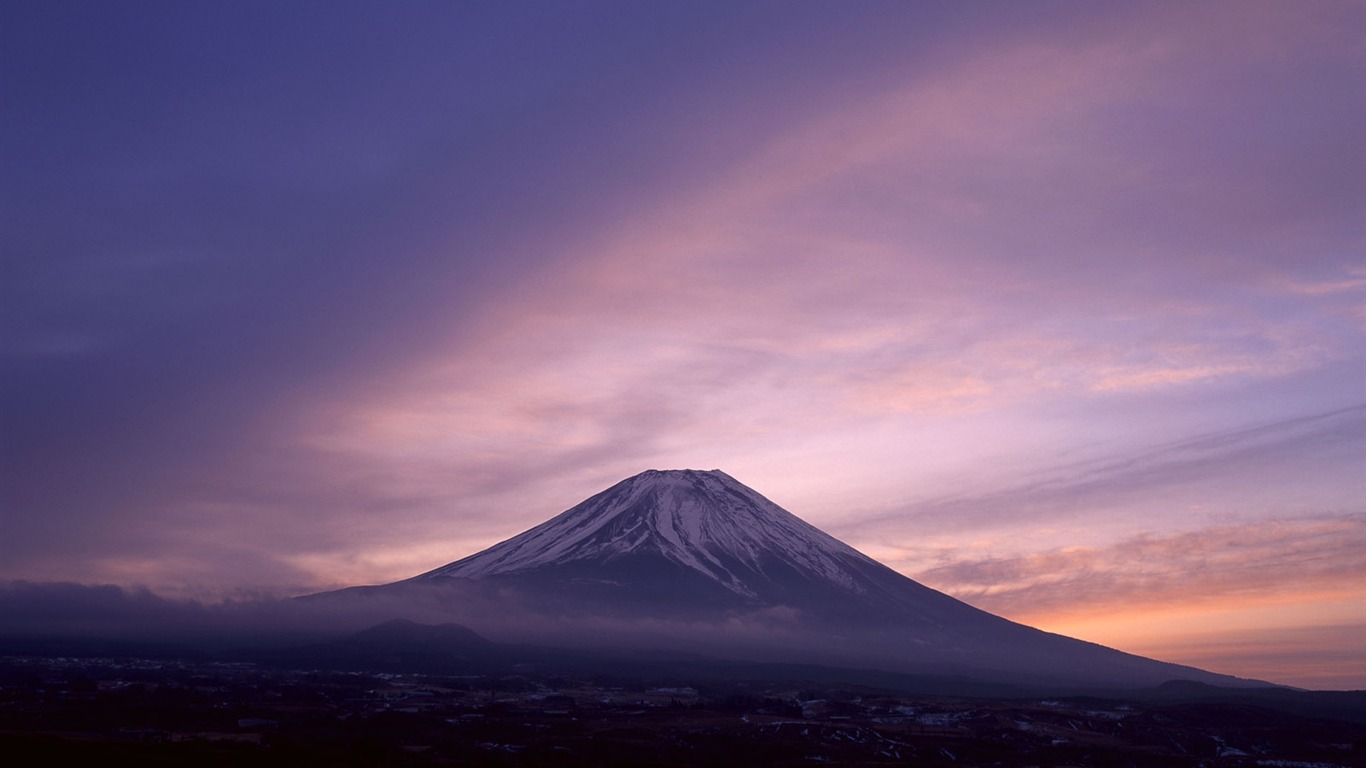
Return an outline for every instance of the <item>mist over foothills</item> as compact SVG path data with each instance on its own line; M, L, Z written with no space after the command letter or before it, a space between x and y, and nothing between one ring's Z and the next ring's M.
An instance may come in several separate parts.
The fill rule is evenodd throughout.
M332 3L152 3L0 3L0 246L0 644L31 649L54 643L296 648L337 642L392 619L464 626L495 644L552 642L828 660L843 647L837 573L890 601L857 617L931 615L961 629L916 641L942 651L981 621L1008 635L1017 624L1189 669L1310 689L1366 689L1366 315L1366 149L1360 2L1052 3L716 2ZM483 554L647 468L719 468L831 538L889 569L885 574L814 535L758 546L745 531L682 549L665 536L635 570L600 559L588 541L578 560L545 559L573 588L493 569L434 583L425 575ZM806 574L829 589L822 605L745 559L755 551L801 552L818 540L831 559ZM708 598L693 605L679 586L656 616L623 583L670 586L669 574ZM895 632L871 627L862 660L886 663ZM730 554L718 571L702 553L714 544ZM1052 640L1018 634L1048 659Z
M512 589L491 590L475 583L433 586L423 595L376 597L356 606L316 605L290 598L257 598L211 602L160 597L145 589L69 584L8 582L0 587L0 608L4 609L3 640L112 640L209 648L296 645L306 641L355 633L400 617L427 625L458 624L477 627L491 639L514 642L562 643L571 647L700 648L698 641L707 638L719 652L729 641L742 648L748 638L780 639L794 631L792 611L782 609L758 610L718 620L644 619L576 616L526 605Z

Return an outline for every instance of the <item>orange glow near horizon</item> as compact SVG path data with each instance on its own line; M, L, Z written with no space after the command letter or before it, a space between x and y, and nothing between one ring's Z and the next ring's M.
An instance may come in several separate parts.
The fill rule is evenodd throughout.
M1366 689L1366 590L1366 582L1338 590L1266 597L1250 596L1233 602L1192 596L1184 601L1177 600L1119 610L1101 603L1066 612L1007 614L1009 618L1049 631L1091 641L1124 651L1232 675L1309 688Z

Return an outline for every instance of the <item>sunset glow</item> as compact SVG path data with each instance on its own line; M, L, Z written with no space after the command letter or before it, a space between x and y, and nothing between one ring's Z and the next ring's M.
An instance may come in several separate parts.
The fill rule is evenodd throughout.
M1361 3L679 3L343 4L7 4L0 12L4 155L0 351L3 366L0 579L146 586L160 594L207 599L395 581L458 559L529 528L619 480L648 468L719 468L805 520L922 583L1013 620L1169 661L1309 688L1366 688L1366 12Z

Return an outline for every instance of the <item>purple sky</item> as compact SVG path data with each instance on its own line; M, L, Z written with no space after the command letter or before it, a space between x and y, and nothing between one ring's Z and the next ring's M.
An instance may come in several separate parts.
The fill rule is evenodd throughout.
M47 3L0 5L0 334L3 535L0 579L146 585L164 594L207 598L397 580L459 558L536 524L620 479L647 468L720 468L821 528L916 579L1010 618L1172 661L1314 687L1366 687L1366 67L1366 7L1358 3L230 3Z

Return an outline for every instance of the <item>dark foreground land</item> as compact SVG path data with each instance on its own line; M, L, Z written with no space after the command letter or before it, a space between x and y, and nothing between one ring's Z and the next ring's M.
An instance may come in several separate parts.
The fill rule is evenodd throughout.
M1279 711L1275 704L1212 691L1177 690L1116 698L991 699L917 695L887 690L804 682L728 682L527 674L463 676L270 669L256 664L156 659L0 657L0 754L30 754L55 763L111 759L148 765L357 766L386 765L597 765L1240 766L1313 767L1366 765L1366 724L1350 715L1355 699L1347 701L1348 718Z

